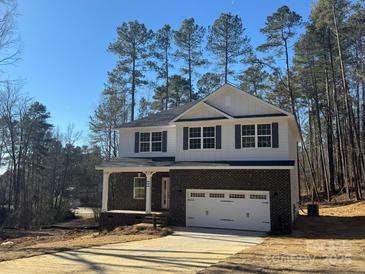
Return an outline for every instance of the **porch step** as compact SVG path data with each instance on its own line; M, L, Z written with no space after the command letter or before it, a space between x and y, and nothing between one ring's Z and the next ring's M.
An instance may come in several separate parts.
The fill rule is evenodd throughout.
M145 223L154 224L157 226L159 226L163 227L168 225L168 216L166 215L146 215L144 218L143 222Z

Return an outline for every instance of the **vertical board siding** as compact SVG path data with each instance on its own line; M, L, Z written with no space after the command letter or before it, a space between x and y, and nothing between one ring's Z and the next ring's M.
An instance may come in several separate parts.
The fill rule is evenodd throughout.
M223 89L219 94L215 94L209 98L208 97L207 103L233 116L244 115L270 114L275 113L280 113L280 112L266 105L261 102L254 99L247 95L243 92L238 92L227 86L223 88ZM229 100L226 100L226 97L230 97ZM231 102L228 105L227 102Z

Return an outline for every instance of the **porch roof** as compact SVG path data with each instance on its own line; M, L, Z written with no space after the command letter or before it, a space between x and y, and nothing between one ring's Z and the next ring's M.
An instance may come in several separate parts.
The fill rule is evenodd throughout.
M260 160L238 161L216 161L212 162L200 161L175 161L175 157L165 157L145 158L125 157L123 158L119 158L104 162L95 168L99 170L114 170L129 171L144 170L167 171L174 169L291 169L295 167L295 160Z

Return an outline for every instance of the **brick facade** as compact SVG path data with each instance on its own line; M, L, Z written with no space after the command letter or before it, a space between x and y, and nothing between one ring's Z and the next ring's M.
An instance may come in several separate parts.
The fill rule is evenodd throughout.
M161 210L161 183L162 177L171 177L171 195L169 215L169 220L171 225L180 226L185 226L186 210L186 189L219 189L242 190L255 190L270 191L270 205L271 227L272 231L282 231L286 232L291 230L291 219L290 174L290 170L234 170L171 170L170 173L157 173L153 175L152 182L152 210L157 211ZM141 210L145 210L145 200L137 200L133 199L133 177L138 176L138 173L118 173L110 175L109 199L108 210L118 209Z
M219 189L242 190L257 190L270 191L270 205L271 227L272 231L291 231L291 213L290 180L290 170L236 170L170 170L171 187L170 223L179 226L185 226L186 214L186 189Z

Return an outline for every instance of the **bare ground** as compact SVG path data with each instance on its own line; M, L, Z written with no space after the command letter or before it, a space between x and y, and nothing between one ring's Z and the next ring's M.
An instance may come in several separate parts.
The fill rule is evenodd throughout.
M2 237L7 239L0 240L0 262L3 261L16 259L57 252L61 251L78 249L92 246L96 246L114 243L118 243L151 239L167 235L172 232L166 228L154 228L148 225L140 225L121 227L109 232L101 232L91 229L79 229L75 228L75 224L62 224L69 227L65 229L54 228L41 230L29 231L8 229L3 231ZM6 242L12 242L8 245L1 245Z
M355 273L364 273L365 269L365 202L355 202L357 203L333 205L324 205L320 207L320 217L299 216L297 220L292 234L283 236L269 236L262 244L246 249L241 252L230 257L225 260L202 271L201 273L298 273L307 273L311 272L322 273L332 273L336 272Z

